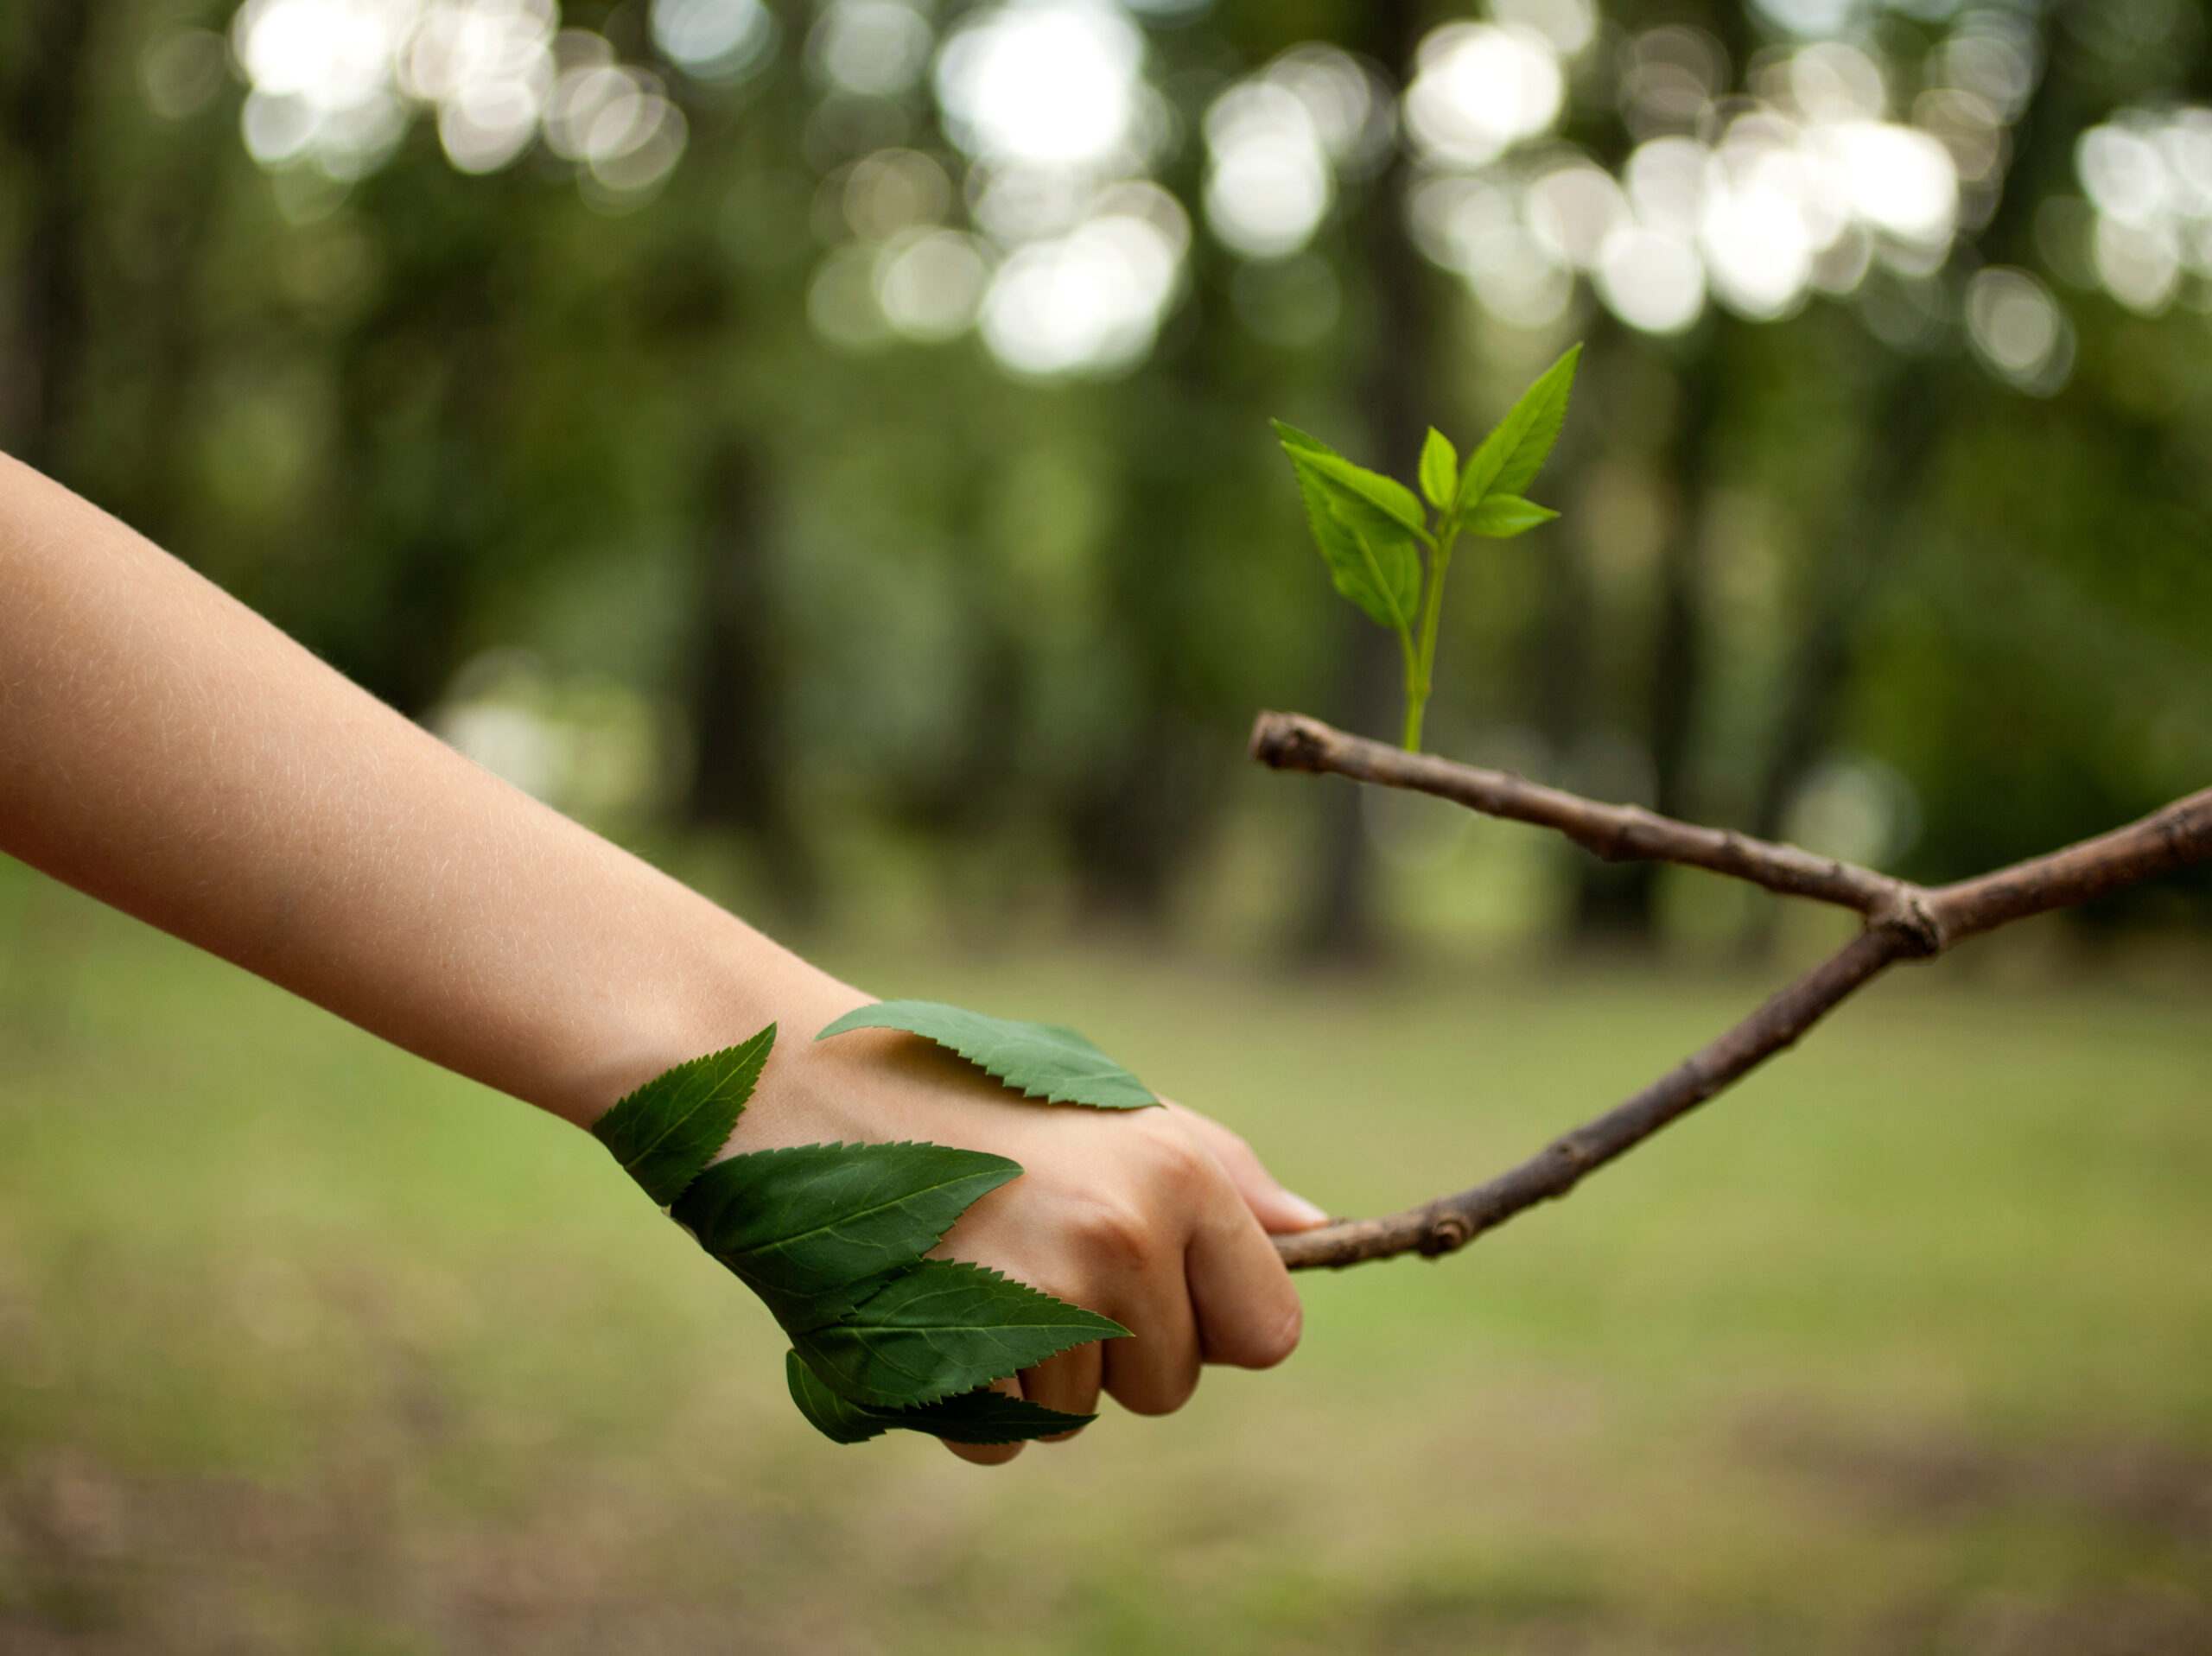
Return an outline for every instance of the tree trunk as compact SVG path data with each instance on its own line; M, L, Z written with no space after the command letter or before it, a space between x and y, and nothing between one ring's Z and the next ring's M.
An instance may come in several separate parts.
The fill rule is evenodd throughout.
M760 851L777 903L793 918L811 915L820 897L814 869L791 822L787 799L782 626L759 466L747 447L733 438L717 446L706 465L698 585L701 619L690 708L695 739L695 762L686 803L689 817L697 825L732 828L750 839Z
M22 460L66 482L72 480L68 444L86 352L84 109L94 0L35 0L9 101L9 126L28 181L20 269L20 324L13 375L11 448Z
M1678 495L1660 555L1658 617L1643 719L1653 784L1652 807L1666 815L1684 816L1694 814L1688 796L1698 701L1707 664L1706 575L1702 539L1713 441L1719 409L1723 358L1726 349L1724 322L1722 337L1709 344L1677 377L1679 397L1669 468ZM1576 932L1583 941L1649 942L1656 934L1656 867L1649 864L1611 865L1592 862L1581 865L1576 905Z
M1781 838L1791 803L1824 752L1833 745L1851 681L1854 634L1885 572L1901 555L1916 513L1913 508L1941 434L1948 370L1923 357L1896 365L1873 411L1874 422L1858 478L1816 559L1800 630L1782 692L1783 709L1754 806L1750 832L1763 838Z
M1434 339L1425 276L1403 217L1412 166L1402 149L1369 195L1358 242L1369 251L1368 274L1376 319L1374 342L1360 401L1376 468L1402 478L1414 476L1428 417L1427 367ZM1312 960L1341 964L1371 961L1382 952L1373 910L1373 862L1357 788L1334 787L1320 790L1319 866L1309 887L1314 896L1302 925L1301 953ZM1335 713L1351 728L1386 732L1395 726L1401 668L1396 641L1360 615L1340 617ZM1364 48L1394 73L1408 72L1422 34L1423 10L1414 0L1378 0L1368 11L1372 24Z
M1218 693L1192 667L1211 647L1205 631L1207 502L1236 460L1224 435L1241 428L1244 413L1224 392L1230 381L1220 341L1200 336L1168 348L1123 387L1114 409L1122 464L1108 574L1107 607L1137 698L1118 731L1065 797L1065 829L1082 904L1091 917L1149 931L1162 931L1172 919L1179 878L1200 845L1233 749L1223 741Z

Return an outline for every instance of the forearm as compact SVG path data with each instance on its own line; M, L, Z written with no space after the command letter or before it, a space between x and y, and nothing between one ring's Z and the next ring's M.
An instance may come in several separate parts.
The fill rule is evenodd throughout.
M861 999L702 898L464 759L119 523L14 461L0 458L0 848L96 897L260 974L425 1057L582 1123L656 1071L783 1018L808 1033Z

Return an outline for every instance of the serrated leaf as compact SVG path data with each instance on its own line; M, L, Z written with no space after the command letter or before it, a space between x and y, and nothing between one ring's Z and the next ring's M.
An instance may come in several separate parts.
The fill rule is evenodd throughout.
M1027 1368L1064 1349L1128 1333L1120 1324L977 1266L955 1261L925 1260L888 1282L839 1322L794 1336L794 1347L807 1365L833 1392L875 1408L901 1408L937 1402Z
M1328 479L1300 477L1317 541L1331 569L1332 585L1377 623L1402 633L1409 632L1419 607L1421 575L1420 555L1411 534L1403 526L1345 493Z
M841 1443L861 1443L894 1429L912 1430L953 1442L992 1445L1024 1441L1076 1430L1094 1421L1096 1416L1066 1413L989 1390L976 1391L918 1407L894 1410L871 1408L840 1396L814 1374L795 1350L786 1355L787 1381L791 1397L804 1416L826 1436Z
M1409 632L1419 606L1421 576L1420 557L1412 534L1399 522L1344 485L1316 462L1319 458L1340 459L1316 440L1279 422L1274 424L1294 469L1313 536L1330 569L1334 587L1380 625L1402 633Z
M1427 529L1427 515L1415 494L1395 479L1359 466L1331 450L1289 449L1294 465L1303 469L1311 469L1330 480L1346 494L1418 535Z
M1516 496L1494 493L1485 498L1467 522L1467 527L1472 533L1494 538L1510 538L1559 517L1558 512Z
M672 1211L707 1250L753 1288L788 1331L833 1323L879 1288L882 1278L919 1260L978 1197L1021 1175L1020 1164L1000 1156L923 1142L817 1145L752 1152L714 1164L693 1183Z
M1463 515L1469 515L1491 494L1518 495L1535 478L1555 443L1563 423L1581 346L1572 347L1526 391L1469 460L1460 480L1459 504Z
M1430 503L1440 510L1448 507L1456 497L1459 474L1457 453L1450 440L1434 428L1429 429L1421 456L1419 473L1421 491Z
M1136 1077L1078 1033L1059 1026L996 1018L938 1003L904 1000L882 1002L858 1008L823 1028L817 1040L862 1028L892 1028L923 1036L952 1050L1026 1096L1102 1108L1134 1108L1156 1105L1160 1101Z
M1325 442L1310 434L1279 420L1270 422L1285 450L1294 454L1300 453L1319 455L1337 455L1338 452Z
M772 1024L741 1044L671 1067L619 1101L594 1123L591 1131L656 1202L664 1207L675 1202L727 1142L773 1045L777 1027Z

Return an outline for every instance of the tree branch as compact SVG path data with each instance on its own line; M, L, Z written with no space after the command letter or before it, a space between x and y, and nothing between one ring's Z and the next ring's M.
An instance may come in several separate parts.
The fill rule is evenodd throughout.
M1483 1184L1386 1218L1350 1221L1275 1240L1290 1268L1338 1267L1414 1251L1432 1257L1452 1252L1527 1208L1567 1195L1583 1178L1713 1096L1796 1040L1843 999L1897 961L1935 956L1962 939L2212 859L2212 788L2186 797L2128 827L1975 879L1932 890L1780 844L1675 822L1633 807L1605 805L1499 772L1395 750L1299 715L1263 713L1255 725L1250 751L1262 764L1429 792L1488 814L1553 828L1601 857L1673 861L1859 910L1867 925L1853 940L1726 1032L1611 1111L1558 1139L1527 1162Z
M1272 768L1341 775L1359 781L1431 793L1491 815L1552 828L1606 861L1656 860L1678 863L1750 881L1772 891L1835 904L1872 917L1897 910L1911 888L1889 876L1788 846L1678 822L1634 806L1604 804L1526 780L1510 772L1480 769L1390 746L1343 732L1303 714L1262 713L1251 736L1250 756Z

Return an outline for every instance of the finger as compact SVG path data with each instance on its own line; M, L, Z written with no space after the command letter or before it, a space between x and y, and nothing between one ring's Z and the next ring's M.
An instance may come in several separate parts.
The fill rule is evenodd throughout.
M1021 1443L993 1445L963 1443L941 1439L946 1448L957 1457L976 1465L1000 1465L1010 1461L1019 1454L1024 1446ZM1023 1394L1015 1379L1010 1378L992 1382L991 1389L1017 1399Z
M1204 1361L1249 1368L1267 1368L1281 1361L1296 1348L1302 1329L1302 1306L1287 1272L1268 1235L1234 1192L1224 1187L1218 1199L1197 1227L1185 1259L1189 1298L1194 1311Z
M1071 1414L1094 1415L1103 1382L1103 1360L1099 1342L1091 1342L1053 1355L1019 1375L1023 1397L1041 1405ZM1065 1442L1077 1434L1081 1428L1039 1439L1047 1443Z
M1173 1254L1139 1279L1115 1317L1132 1331L1130 1336L1105 1342L1102 1365L1104 1390L1131 1412L1147 1415L1166 1414L1181 1407L1197 1386L1200 1361L1198 1329L1179 1257Z
M1330 1223L1330 1215L1317 1205L1281 1186L1242 1137L1210 1118L1180 1105L1168 1106L1219 1165L1265 1232L1274 1234L1312 1229Z

